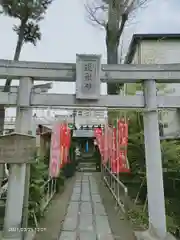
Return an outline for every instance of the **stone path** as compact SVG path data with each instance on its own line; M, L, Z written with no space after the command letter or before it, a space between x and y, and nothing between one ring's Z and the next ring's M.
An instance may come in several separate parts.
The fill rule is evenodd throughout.
M109 224L107 215L104 207L102 203L96 182L91 173L84 173L76 180L70 202L68 207L66 216L64 221L59 240L114 240L111 231Z

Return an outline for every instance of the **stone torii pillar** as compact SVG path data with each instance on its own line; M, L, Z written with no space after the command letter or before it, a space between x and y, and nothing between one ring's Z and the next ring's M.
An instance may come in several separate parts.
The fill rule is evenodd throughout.
M16 240L21 240L23 232L20 231L22 220L22 215L26 217L26 223L27 221L27 214L28 209L25 209L24 213L22 212L24 199L24 194L28 200L29 194L29 186L26 182L30 180L28 175L28 180L26 175L31 173L28 171L28 167L25 163L23 164L15 164L11 165L8 184L8 191L6 205L5 217L4 224L3 239ZM25 79L20 79L20 83L17 104L17 111L15 131L19 133L26 134L31 131L32 111L29 107L30 103L30 96L33 85L33 80L30 78L23 78ZM26 187L26 192L25 189L25 183L27 184ZM27 208L27 206L24 207Z
M166 225L165 202L164 194L163 177L162 164L161 151L159 131L158 118L158 113L156 93L156 84L155 80L149 80L144 82L144 98L145 102L144 123L144 134L145 144L146 166L147 187L148 201L149 223L149 231L150 235L154 235L158 237L158 239L165 239L167 232Z

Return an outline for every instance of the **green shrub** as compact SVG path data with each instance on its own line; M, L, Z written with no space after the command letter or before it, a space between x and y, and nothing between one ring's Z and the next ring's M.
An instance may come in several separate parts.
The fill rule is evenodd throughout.
M130 118L129 127L129 132L128 155L128 159L130 164L131 170L131 174L128 174L129 183L126 182L127 178L121 174L121 180L126 184L130 186L129 191L130 195L133 188L133 194L131 197L135 196L134 192L140 192L138 204L139 204L135 210L134 209L129 212L130 217L134 223L135 222L144 227L146 227L146 223L148 222L148 218L146 212L142 212L142 206L144 202L147 192L146 191L146 182L145 180L144 185L140 190L140 186L144 177L146 178L145 153L144 139L143 120L143 114L130 111L126 114ZM180 202L180 194L179 190L180 186L180 140L161 141L162 162L164 171L163 175L164 179L164 184L166 204L167 222L168 229L173 233L177 226L180 226L180 210L179 206Z
M34 216L36 216L37 220L38 222L43 214L41 208L41 203L43 198L44 192L44 191L43 187L42 187L47 180L48 178L48 170L47 166L44 162L44 159L41 159L35 156L36 160L31 166L30 175L30 179L29 198L29 221L30 225L34 225L35 224L34 220Z

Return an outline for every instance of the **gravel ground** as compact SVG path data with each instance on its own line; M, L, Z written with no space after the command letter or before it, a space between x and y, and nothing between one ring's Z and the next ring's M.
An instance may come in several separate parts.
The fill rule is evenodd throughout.
M41 220L39 228L44 228L47 230L42 232L37 232L34 239L37 240L57 240L59 236L62 223L66 214L67 207L71 196L74 184L76 177L72 177L74 178L67 180L63 193L61 193L57 194L55 198L54 198L49 206L47 212L46 210L45 217ZM78 175L79 173L75 174Z
M133 240L137 239L135 238L133 229L128 221L123 218L123 214L117 211L116 206L115 208L116 204L114 198L112 197L110 192L108 189L101 180L101 177L99 173L93 173L94 176L98 185L101 198L108 216L109 223L115 240Z

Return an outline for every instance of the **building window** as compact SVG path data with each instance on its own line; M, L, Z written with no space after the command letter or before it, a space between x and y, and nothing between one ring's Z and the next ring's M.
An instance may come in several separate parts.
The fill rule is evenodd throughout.
M77 114L77 116L82 116L82 111L78 111Z
M88 111L84 111L83 114L83 116L87 117L90 116L90 112Z

